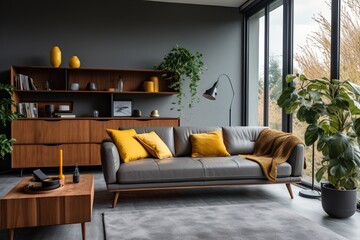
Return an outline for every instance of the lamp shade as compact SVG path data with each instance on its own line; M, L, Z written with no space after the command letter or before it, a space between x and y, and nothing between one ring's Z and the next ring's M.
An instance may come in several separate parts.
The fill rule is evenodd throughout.
M210 100L216 100L217 93L217 89L218 83L221 77L223 76L227 78L231 87L232 92L232 96L230 105L229 110L229 126L231 126L231 110L234 97L235 94L233 86L229 76L225 74L220 74L217 80L210 89L206 90L202 97L204 97Z
M203 97L204 97L210 100L216 100L217 92L217 87L218 81L216 81L212 87L210 89L206 90L204 94L203 93Z

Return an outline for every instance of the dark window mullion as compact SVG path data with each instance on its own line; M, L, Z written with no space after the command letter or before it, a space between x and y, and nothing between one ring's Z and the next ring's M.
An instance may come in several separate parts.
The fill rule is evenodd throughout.
M241 64L242 68L242 80L243 78L242 85L242 100L241 98L242 106L241 104L243 111L242 110L241 120L241 125L244 126L248 126L249 107L248 106L249 91L249 87L248 66L249 68L248 59L249 54L248 45L248 28L247 26L248 22L248 18L245 13L243 16L243 39L242 37L243 42L243 46L242 50L243 52L242 57L242 61L243 63Z
M268 126L269 118L269 6L267 6L269 5L265 6L265 21L264 32L265 30L264 38L265 36L264 43L264 49L265 53L264 54L264 126Z
M340 4L340 0L332 0L331 7L331 55L330 78L333 79L339 79L340 77L340 17L341 11Z
M283 0L283 59L282 78L283 88L287 87L289 83L286 83L286 74L293 74L293 39L294 17L294 10L293 8L294 4L294 0ZM283 108L282 113L282 130L286 132L292 132L292 124L293 118L292 114L287 114Z

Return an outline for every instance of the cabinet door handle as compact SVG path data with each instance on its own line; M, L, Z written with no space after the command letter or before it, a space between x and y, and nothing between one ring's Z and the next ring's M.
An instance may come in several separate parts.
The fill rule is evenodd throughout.
M136 119L136 121L152 121L152 119Z
M63 144L43 144L46 146L61 146Z
M55 119L57 120L53 119L55 120L44 120L42 121L51 122L57 122L62 120L60 119Z

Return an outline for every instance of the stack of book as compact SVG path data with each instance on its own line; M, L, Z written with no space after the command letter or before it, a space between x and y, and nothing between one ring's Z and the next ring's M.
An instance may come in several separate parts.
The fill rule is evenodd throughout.
M37 90L37 87L36 87L32 78L26 75L20 74L16 74L15 79L15 88L18 90Z
M38 118L38 105L37 103L29 102L21 102L23 103L18 103L18 112L20 116L20 117L29 118Z

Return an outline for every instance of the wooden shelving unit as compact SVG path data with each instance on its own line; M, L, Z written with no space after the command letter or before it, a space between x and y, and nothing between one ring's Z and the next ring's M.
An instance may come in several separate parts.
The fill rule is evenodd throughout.
M72 166L76 164L85 166L100 165L100 144L103 139L108 138L105 129L110 128L116 129L122 126L180 126L180 118L170 117L153 118L149 117L113 117L112 106L114 99L123 96L131 97L136 102L136 97L142 95L154 97L161 96L170 96L177 93L168 88L168 84L162 77L163 72L155 70L97 69L83 69L19 66L11 66L11 84L15 86L15 78L19 73L32 78L37 90L21 90L15 89L13 99L16 103L25 102L33 102L38 104L38 118L23 118L12 122L11 134L16 140L13 146L12 161L12 168L56 167L58 163L58 155L59 149L64 149L64 166ZM45 115L45 103L55 104L56 108L62 103L69 103L77 118L50 118ZM159 80L159 92L144 92L142 86L144 81L148 80L153 76L157 76ZM88 106L95 106L101 110L101 116L94 118L90 110L84 114L83 109L92 108ZM123 92L108 91L111 87L116 89L120 76L124 84ZM90 91L85 88L89 82L94 82L97 87L97 91ZM80 89L76 91L70 90L71 83L79 83ZM45 82L48 82L51 90L45 90Z

